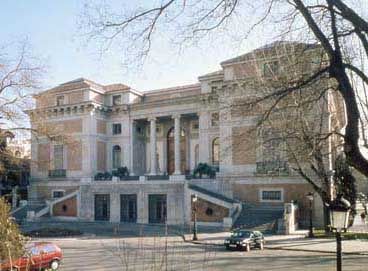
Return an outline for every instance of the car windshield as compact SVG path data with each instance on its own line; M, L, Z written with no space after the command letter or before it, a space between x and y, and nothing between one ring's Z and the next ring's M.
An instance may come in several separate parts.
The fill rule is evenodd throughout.
M231 236L232 237L250 237L250 235L251 233L247 231L236 231L232 233Z

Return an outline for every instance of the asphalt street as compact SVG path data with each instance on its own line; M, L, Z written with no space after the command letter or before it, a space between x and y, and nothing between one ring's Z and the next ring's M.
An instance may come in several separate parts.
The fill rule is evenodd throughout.
M63 249L64 257L60 270L64 271L117 270L151 271L162 270L241 270L308 270L329 271L336 270L334 254L324 253L268 249L262 250L254 250L250 252L234 251L226 251L223 247L211 245L184 243L180 237L159 238L155 237L139 238L108 238L91 237L87 238L47 239L57 244ZM368 262L368 257L363 255L344 255L343 262L343 270L367 270Z

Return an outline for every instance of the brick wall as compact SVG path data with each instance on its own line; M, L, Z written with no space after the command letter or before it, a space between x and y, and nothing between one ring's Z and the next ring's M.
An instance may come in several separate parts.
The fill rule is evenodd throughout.
M197 210L197 221L202 222L222 222L224 217L230 216L229 215L229 210L226 208L207 201L200 198L199 197L196 203L195 203ZM192 221L193 219L193 213L192 215ZM193 206L192 209L193 211Z
M106 134L107 129L106 124L106 122L102 120L97 119L97 133L104 134Z
M82 152L82 145L81 141L72 141L74 142L69 142L67 145L67 169L70 170L82 170L82 159L83 161Z
M38 170L41 171L45 171L49 170L50 166L50 144L48 143L44 143L46 144L38 144L38 153L37 162Z
M84 96L83 91L79 91L77 92L73 92L69 94L68 95L69 104L73 104L80 103L84 101Z
M101 141L98 141L97 144L97 170L100 171L106 171L106 143Z
M76 217L77 215L77 198L75 195L74 197L67 199L61 202L57 203L53 206L53 216L63 216Z
M254 164L256 163L256 132L255 127L234 127L232 130L232 161L233 165L237 165Z

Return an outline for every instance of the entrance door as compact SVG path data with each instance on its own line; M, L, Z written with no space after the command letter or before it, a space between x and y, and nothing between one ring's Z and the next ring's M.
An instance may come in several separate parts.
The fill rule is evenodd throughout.
M175 170L175 148L174 127L172 127L169 131L167 135L167 170L169 175L173 174ZM180 149L181 163L180 167L183 175L187 169L186 153L186 136L184 131L182 128L180 138Z
M98 221L109 221L110 219L110 195L108 194L96 194L95 197L95 220Z
M162 194L158 194L154 195L149 195L149 223L159 223L163 224L166 222L167 206L166 199L166 195Z
M121 196L120 194L121 216L121 222L128 222L135 223L137 218L137 198L136 194L122 194Z

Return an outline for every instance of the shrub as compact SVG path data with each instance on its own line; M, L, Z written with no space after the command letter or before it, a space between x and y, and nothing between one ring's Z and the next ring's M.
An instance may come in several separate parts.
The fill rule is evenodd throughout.
M206 163L199 163L196 168L195 168L193 173L194 177L197 177L202 178L203 175L206 175L210 177L210 178L214 178L216 175L216 170L212 167Z
M13 220L10 216L10 207L2 197L0 197L0 261L11 261L12 259L16 259L23 255L24 251L24 246L26 241L25 237L21 234L17 224Z

